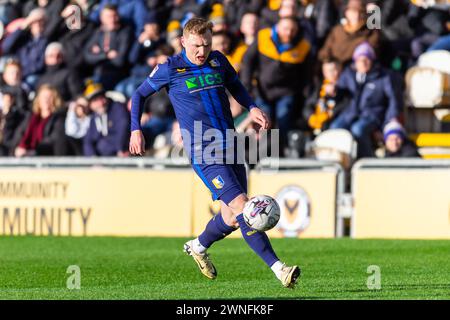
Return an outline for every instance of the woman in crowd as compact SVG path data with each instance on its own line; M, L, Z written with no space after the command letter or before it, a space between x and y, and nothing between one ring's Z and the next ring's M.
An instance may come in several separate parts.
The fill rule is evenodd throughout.
M36 97L33 102L32 113L27 122L26 120L26 128L18 146L16 148L14 153L16 157L20 157L32 155L65 155L67 146L64 132L65 112L62 108L63 102L56 89L48 85L42 85L39 89Z

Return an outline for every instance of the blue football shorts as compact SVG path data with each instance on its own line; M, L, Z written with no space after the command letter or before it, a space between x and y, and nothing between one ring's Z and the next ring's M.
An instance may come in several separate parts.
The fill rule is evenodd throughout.
M245 166L244 164L191 164L194 170L211 192L213 200L221 200L227 205L238 196L241 194L247 194L247 176Z

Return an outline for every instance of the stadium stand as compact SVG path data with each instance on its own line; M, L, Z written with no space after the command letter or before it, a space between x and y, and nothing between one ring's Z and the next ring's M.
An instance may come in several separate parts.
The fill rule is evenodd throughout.
M399 86L400 105L396 119L405 129L405 135L418 146L420 155L427 158L450 158L450 57L449 48L450 14L448 1L368 0L267 0L202 1L120 0L0 1L0 98L0 155L5 156L42 155L36 148L55 129L54 122L61 125L57 147L45 148L46 156L62 156L81 155L80 146L90 135L86 134L87 122L95 113L83 106L89 84L97 83L109 91L105 96L108 105L127 105L131 93L159 63L182 50L180 40L182 27L190 17L201 16L215 22L214 30L222 44L216 44L227 56L257 100L267 102L269 96L276 94L274 100L289 96L289 102L273 108L274 128L281 128L285 142L280 155L293 158L316 157L317 153L305 152L305 148L318 134L326 133L330 125L323 125L322 115L328 120L348 111L349 103L344 103L327 115L319 112L320 100L328 106L342 102L332 95L335 83L328 83L321 71L322 62L336 61L345 71L354 68L352 58L355 49L366 41L375 49L380 67L392 76L393 83ZM176 124L170 102L164 93L147 100L142 123L147 139L148 156L168 157L177 135ZM36 127L30 123L34 101L40 87L50 85L62 99L58 111L58 121L46 121L46 115L35 116L39 123ZM363 155L384 156L385 152L375 152L383 143L383 130L389 119L385 119L369 138L372 151ZM245 112L241 112L235 101L231 101L237 127L241 133L252 127ZM278 32L279 18L294 18L296 32L286 38ZM120 133L121 146L106 154L126 157L126 133ZM24 135L25 128L37 130L30 144ZM336 151L340 151L341 139L336 137ZM268 59L258 67L254 68L258 59ZM107 111L105 121L114 114ZM385 104L381 106L384 113L389 106ZM377 17L375 5L382 15ZM286 120L281 111L289 115Z

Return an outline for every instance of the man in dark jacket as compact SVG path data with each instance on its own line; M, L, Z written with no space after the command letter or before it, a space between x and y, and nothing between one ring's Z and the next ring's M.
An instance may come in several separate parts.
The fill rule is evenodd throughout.
M292 113L308 77L308 60L311 55L311 42L300 28L297 19L290 17L283 17L274 27L262 29L258 32L256 41L249 47L244 57L241 73L241 80L250 91L252 87L254 74L257 73L258 90L252 90L257 97L256 102L272 119L276 119L280 132L281 144L285 143L287 139L287 133L291 128Z
M28 96L30 88L22 81L22 71L20 62L14 59L10 59L5 63L4 70L2 76L0 80L0 93L7 92L13 94L14 98L14 102L15 106L24 112L29 110Z
M94 80L103 84L106 90L111 90L124 76L126 71L125 68L127 64L128 52L132 38L129 28L121 26L116 6L110 5L105 5L102 10L100 15L101 25L90 39L84 50L84 55L86 62L94 67Z
M128 152L129 124L129 115L124 105L110 100L105 96L103 88L98 83L87 87L86 97L89 101L89 106L93 113L90 123L89 129L83 139L83 151L85 156L127 156Z
M402 104L402 97L392 76L388 71L374 63L375 57L375 53L372 47L366 42L358 46L355 51L353 57L355 64L347 68L342 74L337 85L337 94L349 94L351 98L350 104L331 124L330 129L344 128L351 131L358 143L358 157L374 157L372 145L372 135L374 131L382 129L383 125L394 119L398 119L401 112Z
M1 99L2 107L0 111L0 156L8 156L12 155L15 147L18 142L18 138L16 138L16 132L25 117L25 113L23 109L17 107L15 100L15 93L5 88L1 93Z
M96 25L92 22L86 19L86 13L78 4L71 3L64 8L61 13L58 12L57 18L58 24L49 40L59 42L63 46L65 61L68 67L74 69L78 68L79 73L83 76L87 76L91 74L91 70L84 61L84 57L82 53L86 44L96 29Z
M148 8L143 0L102 0L99 6L96 10L91 13L90 18L93 22L97 23L101 21L101 12L105 7L109 5L113 5L117 7L120 18L125 24L132 26L136 39L143 30L143 29L148 12Z
M38 75L42 73L44 69L44 52L48 41L44 34L46 17L44 9L38 8L33 10L25 20L20 28L6 38L2 43L2 50L3 54L8 54L17 56L21 64L23 79L33 88L37 80Z
M82 92L82 82L76 69L70 69L66 67L62 45L58 42L54 42L49 44L45 52L45 56L46 72L38 79L37 88L41 85L45 84L49 84L56 88L63 99L66 101L73 99Z

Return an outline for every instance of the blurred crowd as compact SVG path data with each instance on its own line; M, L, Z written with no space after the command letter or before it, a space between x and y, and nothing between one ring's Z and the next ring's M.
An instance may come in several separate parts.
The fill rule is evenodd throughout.
M281 152L284 157L305 157L306 141L329 129L346 129L358 144L357 157L374 157L378 145L383 144L385 157L417 157L417 149L409 139L404 127L404 75L423 53L432 50L450 50L450 6L447 1L407 0L180 0L167 1L161 0L52 0L0 1L0 156L128 156L129 121L130 99L134 91L152 71L157 64L182 51L181 38L183 25L194 16L205 17L214 23L212 48L226 55L259 106L271 116L273 127L280 130ZM162 91L146 100L142 123L149 155L167 156L171 147L181 144L181 135L166 93ZM255 129L246 112L229 96L237 131L244 132Z

